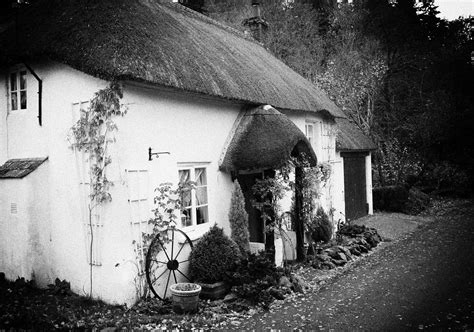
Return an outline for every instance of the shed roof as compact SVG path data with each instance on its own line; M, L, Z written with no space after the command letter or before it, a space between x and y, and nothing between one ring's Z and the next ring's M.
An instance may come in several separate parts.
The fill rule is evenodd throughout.
M21 57L28 59L44 58L67 64L76 69L94 76L107 79L131 80L240 101L256 105L269 104L282 109L310 111L326 111L335 117L345 117L344 113L318 88L298 74L272 55L259 44L239 31L223 25L207 17L176 3L165 3L155 0L46 0L30 6L19 17L19 46L15 42L15 30L13 26L0 34L0 61L14 61Z
M221 170L229 172L235 172L240 170L271 169L279 168L294 154L305 153L312 165L316 165L317 161L316 156L309 142L304 134L287 116L281 113L274 108L267 105L255 108L246 112L241 117L237 119L231 138L228 143L223 152L223 156L219 166Z
M342 152L366 151L375 150L376 146L372 140L362 132L362 130L358 128L356 124L349 119L337 118L336 123L338 130L336 141L336 150Z
M7 161L2 165L0 167L0 179L7 179L22 178L26 176L31 173L39 167L47 158L27 158L23 159L11 159Z

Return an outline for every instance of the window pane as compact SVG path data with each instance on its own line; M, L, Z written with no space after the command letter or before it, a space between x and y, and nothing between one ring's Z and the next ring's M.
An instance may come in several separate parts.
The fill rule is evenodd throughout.
M196 168L195 171L196 181L196 185L199 186L206 185L207 183L206 169L204 168Z
M192 209L183 209L181 213L181 222L183 227L191 226L192 225L191 210Z
M197 224L207 223L209 221L208 214L208 208L207 206L203 206L196 209L196 218Z
M20 93L20 97L21 103L20 101L21 109L26 109L27 107L27 92L25 91L21 91Z
M201 187L197 187L196 190L196 204L199 205L207 204L207 187L205 186Z
M10 76L10 88L12 92L17 90L17 77L16 73L11 73Z
M21 73L20 71L20 89L22 90L26 89L26 71L22 71Z
M12 110L17 110L18 108L17 92L12 92L11 95L11 106Z
M180 183L184 183L190 181L190 171L188 170L179 170L179 181Z
M181 197L181 203L183 208L190 207L191 205L191 191L189 190L182 192Z

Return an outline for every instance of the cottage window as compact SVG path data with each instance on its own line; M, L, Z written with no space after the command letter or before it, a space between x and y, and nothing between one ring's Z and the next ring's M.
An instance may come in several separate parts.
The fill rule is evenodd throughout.
M305 132L306 136L318 158L319 160L321 157L321 146L323 142L322 143L321 136L321 127L322 125L320 121L307 121L305 125Z
M335 139L333 130L333 125L326 123L324 123L322 127L322 134L323 152L323 156L324 160L329 161L330 161L334 160L335 156Z
M306 136L308 140L311 144L312 146L314 143L314 124L312 123L307 123L305 126Z
M26 70L21 70L10 73L9 86L10 97L11 109L12 111L22 109L27 109L27 74Z
M199 166L194 167L187 167L179 170L179 180L181 184L190 181L195 182L195 187L190 191L184 193L181 198L182 207L181 216L181 221L182 227L197 225L207 223L209 219L208 211L207 174L206 168Z

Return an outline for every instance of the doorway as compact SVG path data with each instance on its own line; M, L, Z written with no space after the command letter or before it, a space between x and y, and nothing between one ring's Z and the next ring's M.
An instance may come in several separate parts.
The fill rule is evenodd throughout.
M342 154L344 165L344 184L345 206L345 214L347 220L353 220L364 216L368 214L368 208L366 188L366 163L365 161L366 153L345 153Z
M249 226L250 242L266 243L268 242L273 243L272 239L267 239L268 235L269 234L265 234L265 226L260 211L253 206L252 202L255 198L253 194L252 189L257 180L261 180L265 177L275 177L275 170L267 170L251 173L239 173L237 177L243 193L245 200L245 208L248 215Z

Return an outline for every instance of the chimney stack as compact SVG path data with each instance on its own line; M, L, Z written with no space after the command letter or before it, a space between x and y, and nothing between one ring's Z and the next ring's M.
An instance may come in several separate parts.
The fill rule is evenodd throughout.
M267 28L268 24L264 18L262 17L261 12L260 1L256 0L251 0L251 3L253 11L253 16L243 21L242 24L249 27L253 37L255 39L258 41L261 41L263 32L263 28Z

